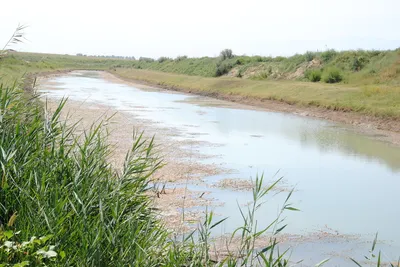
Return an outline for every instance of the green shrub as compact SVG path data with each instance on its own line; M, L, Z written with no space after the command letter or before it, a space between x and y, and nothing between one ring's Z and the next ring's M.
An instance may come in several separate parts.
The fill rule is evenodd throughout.
M321 79L322 73L320 69L311 69L306 71L304 76L310 81L313 82L319 82Z
M273 62L274 59L271 57L262 57L262 62Z
M367 53L369 57L373 57L381 55L382 51L374 50L370 50L365 52Z
M225 61L221 61L217 63L217 67L216 69L215 76L218 77L228 73L233 67L234 66L230 63Z
M245 64L245 60L242 58L237 58L235 62L235 65L241 65Z
M354 71L360 71L365 65L369 63L369 61L366 57L362 56L355 56L353 60L353 62L351 68Z
M305 56L305 60L308 62L312 61L315 57L317 55L313 52L309 51L307 51L304 56Z
M243 77L244 69L243 68L239 68L238 73L237 71L236 77L241 78Z
M259 56L254 56L253 59L255 62L263 62L264 61L263 57Z
M273 57L273 61L277 62L281 62L286 60L287 58L282 56L278 56L274 58Z
M169 58L167 57L161 57L157 59L157 61L158 63L162 63L169 60Z
M233 56L233 53L231 49L225 49L221 51L220 54L220 58L223 60L233 58L234 54Z
M322 77L323 81L327 83L337 83L342 81L343 79L343 75L341 71L337 68L331 68L324 71Z
M322 52L320 56L322 60L324 63L328 62L334 58L338 53L333 49L329 49L329 50Z
M139 61L144 62L150 63L156 61L152 58L145 57L141 57L140 56Z
M178 62L181 61L182 61L188 58L186 55L182 55L184 56L179 56L174 60Z
M269 76L268 72L264 71L262 72L261 72L255 77L254 77L255 79L264 80L268 78Z

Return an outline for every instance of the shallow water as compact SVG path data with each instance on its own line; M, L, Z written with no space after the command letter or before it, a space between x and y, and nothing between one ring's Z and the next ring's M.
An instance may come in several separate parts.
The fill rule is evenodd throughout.
M296 260L301 257L306 258L306 265L311 262L316 263L330 255L334 249L333 259L329 266L336 264L343 266L352 265L344 259L349 255L360 258L367 254L371 244L365 241L372 241L377 230L387 257L394 260L400 253L400 216L397 205L400 186L400 149L391 145L357 133L350 127L326 121L287 114L240 108L227 108L224 101L209 100L212 105L197 104L198 97L174 93L145 91L123 84L109 82L103 79L95 72L77 72L52 79L55 83L41 88L41 92L52 98L68 96L71 100L92 102L108 106L117 110L134 114L140 118L156 122L165 127L173 127L178 129L184 134L175 138L212 142L221 145L198 147L188 149L199 149L201 153L220 156L201 160L206 163L211 162L228 169L233 169L232 173L205 178L206 185L188 185L191 189L211 191L212 197L225 204L214 208L215 212L222 217L230 217L218 231L228 233L242 224L238 206L246 203L251 200L251 193L234 191L227 189L213 188L208 186L224 178L235 178L248 179L264 172L265 179L272 180L275 173L279 170L278 177L284 176L285 187L296 187L290 203L302 211L286 213L287 233L315 237L307 242L296 241L293 256ZM279 206L286 197L286 192L270 199L260 211L257 217L261 225L265 225L275 218ZM339 236L328 240L315 235L326 230ZM355 239L348 237L355 235Z

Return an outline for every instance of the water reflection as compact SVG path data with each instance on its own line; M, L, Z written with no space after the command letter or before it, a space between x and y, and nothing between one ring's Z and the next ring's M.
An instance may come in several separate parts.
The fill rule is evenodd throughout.
M355 132L350 127L316 119L299 117L288 114L276 113L267 113L262 111L246 110L235 110L223 108L214 108L212 111L218 124L216 124L216 129L222 134L227 136L235 132L241 132L245 131L250 132L255 135L270 137L275 136L284 136L288 139L300 142L302 146L306 147L313 146L317 147L321 152L340 151L345 155L355 155L362 156L371 161L378 161L387 165L393 172L400 172L400 155L399 148L384 142L376 140L371 137L361 135Z

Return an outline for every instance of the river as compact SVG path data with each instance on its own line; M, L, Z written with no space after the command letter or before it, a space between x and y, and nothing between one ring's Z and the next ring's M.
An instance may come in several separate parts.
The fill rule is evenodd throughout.
M230 217L219 229L218 233L230 233L243 222L237 206L251 201L251 192L211 186L224 179L252 179L263 173L265 178L272 179L283 176L285 188L295 188L290 203L301 211L285 213L286 233L302 237L288 242L292 249L292 260L304 259L305 266L328 257L332 258L329 265L354 266L347 258L351 256L360 259L367 255L376 231L380 234L378 248L384 252L384 260L396 260L400 250L400 216L397 205L400 187L400 148L361 133L352 127L332 122L289 114L261 110L202 97L159 90L142 90L131 85L107 80L98 72L85 72L81 71L50 78L51 85L40 86L39 91L48 98L59 99L66 96L72 101L85 101L89 103L96 103L159 125L163 127L178 129L181 134L173 138L183 141L187 139L210 143L216 145L196 146L199 153L210 156L199 159L191 159L207 164L211 163L230 171L220 174L202 178L203 183L187 183L188 189L211 192L211 197L223 204L212 208L219 217ZM286 196L286 191L269 198L256 216L262 227L273 219Z

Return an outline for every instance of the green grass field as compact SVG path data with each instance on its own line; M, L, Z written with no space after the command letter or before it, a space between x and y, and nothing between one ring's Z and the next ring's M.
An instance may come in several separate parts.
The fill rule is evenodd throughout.
M11 53L5 57L0 59L0 77L3 81L12 82L19 79L29 73L52 72L60 70L75 70L79 69L92 70L109 70L112 66L125 64L129 61L118 59L111 59L99 58L83 57L64 55L45 54L33 53Z
M255 56L233 56L229 58L218 57L214 58L209 57L195 58L179 57L175 59L163 58L156 60L145 58L134 61L127 65L132 68L153 70L180 74L210 77L220 76L225 74L236 77L260 80L294 80L309 81L307 71L312 70L316 70L321 71L322 77L328 75L333 69L337 69L341 77L340 81L344 83L355 84L381 84L400 85L400 49L390 51L362 51L364 50L338 52L333 50L329 50L324 52L309 52L288 57L274 57L276 58Z

